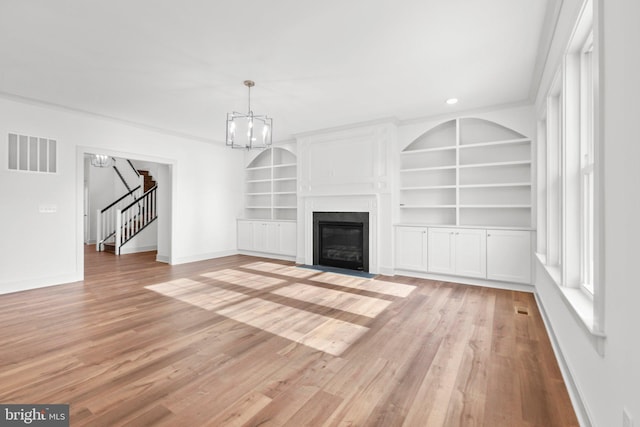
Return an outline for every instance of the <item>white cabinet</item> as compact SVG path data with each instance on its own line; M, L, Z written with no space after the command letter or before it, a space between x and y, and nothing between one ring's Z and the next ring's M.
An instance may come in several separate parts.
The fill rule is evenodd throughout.
M455 262L456 274L471 277L481 277L485 279L487 272L486 229L458 229L455 235Z
M427 244L428 229L423 227L396 227L396 264L398 268L410 270L423 271L427 271L427 253L428 242Z
M281 222L277 224L279 228L278 233L279 251L283 254L293 256L295 256L297 252L297 222Z
M296 255L296 222L292 221L266 221L244 220L238 220L237 233L238 250L242 250L260 252L271 254L294 256Z
M429 272L449 274L455 274L455 265L454 261L455 255L454 243L455 237L455 229L443 228L430 228L428 232L428 253L429 251L428 268Z
M528 231L504 230L496 230L488 229L487 234L487 279L520 283L530 283L531 279L531 233Z
M253 248L253 222L249 221L237 221L237 245L238 249L245 250L252 250L249 248Z
M486 262L487 258L486 245L486 229L429 228L428 237L428 271L433 273L450 274L472 277L486 278Z

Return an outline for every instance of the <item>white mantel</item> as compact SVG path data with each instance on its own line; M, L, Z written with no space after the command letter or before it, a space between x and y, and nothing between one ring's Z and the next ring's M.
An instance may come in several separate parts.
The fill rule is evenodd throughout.
M316 196L303 198L304 208L303 212L304 220L304 225L303 229L304 237L304 259L298 262L308 265L313 265L313 212L365 212L369 214L369 272L375 274L380 272L378 257L378 241L379 229L378 212L379 204L377 195L344 195L342 196Z
M298 251L296 262L309 265L313 264L313 212L369 212L369 271L374 274L393 274L393 247L392 206L395 163L397 155L396 143L397 127L393 122L372 124L346 129L303 136L298 139Z

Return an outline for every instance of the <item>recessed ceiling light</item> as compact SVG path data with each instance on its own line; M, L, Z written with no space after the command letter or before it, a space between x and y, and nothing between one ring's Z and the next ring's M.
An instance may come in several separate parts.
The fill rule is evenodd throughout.
M447 104L452 105L456 104L458 101L458 99L456 98L449 98L451 99L447 99L446 102Z

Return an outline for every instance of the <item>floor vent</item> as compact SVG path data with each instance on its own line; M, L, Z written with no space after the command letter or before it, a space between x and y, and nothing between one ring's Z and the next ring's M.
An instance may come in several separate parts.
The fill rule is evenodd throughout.
M517 314L520 314L525 315L529 315L529 311L527 307L517 307L516 305L515 310Z

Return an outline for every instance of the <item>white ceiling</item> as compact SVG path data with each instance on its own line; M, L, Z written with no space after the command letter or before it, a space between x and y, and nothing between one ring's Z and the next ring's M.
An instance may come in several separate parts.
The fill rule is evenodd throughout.
M537 78L534 72L549 0L227 0L0 0L0 89L2 93L46 102L214 141L224 141L224 123L226 111L247 111L247 89L241 83L246 79L257 81L252 93L252 111L274 117L274 140L287 140L295 134L392 116L401 120L444 113L528 101ZM459 97L457 106L445 105L446 98Z

